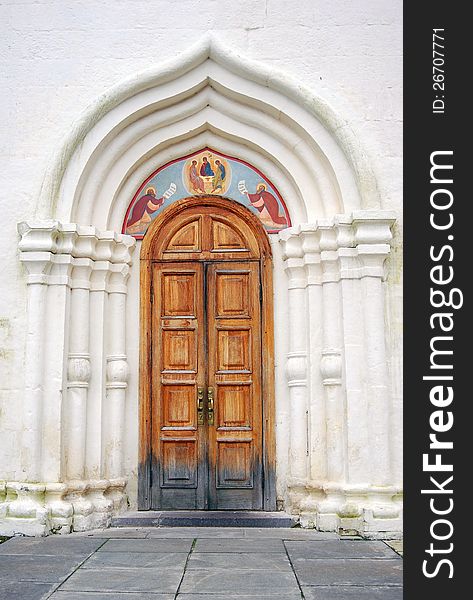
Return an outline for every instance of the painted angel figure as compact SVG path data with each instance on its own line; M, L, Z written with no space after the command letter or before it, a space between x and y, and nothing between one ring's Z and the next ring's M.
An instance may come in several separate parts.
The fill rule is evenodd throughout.
M151 215L157 211L163 205L164 201L172 196L176 192L177 188L176 183L171 183L169 187L160 198L156 198L156 189L152 186L146 188L145 194L138 199L133 207L131 214L129 217L127 225L127 233L132 234L140 233L145 231L151 221Z
M190 183L191 181L192 188L194 192L205 193L204 181L198 172L197 165L197 161L193 160L189 168L189 172L188 172Z
M252 206L256 208L259 211L261 220L268 228L279 229L287 225L287 220L285 216L279 214L279 206L278 201L272 193L267 190L266 184L262 182L257 184L255 193L249 193L246 187L245 181L241 180L238 184L238 189L242 195L246 195Z
M205 155L202 160L204 160L203 161L200 167L200 175L203 177L213 177L215 174L212 168L211 164L208 159Z
M212 184L213 185L212 194L218 190L223 193L224 182L226 177L226 171L224 165L217 159L215 162L215 173Z

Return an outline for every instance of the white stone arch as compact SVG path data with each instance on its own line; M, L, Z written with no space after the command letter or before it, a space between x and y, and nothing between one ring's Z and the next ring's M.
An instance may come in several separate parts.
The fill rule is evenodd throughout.
M400 530L399 488L392 470L389 387L385 346L384 261L389 252L394 215L382 209L373 167L348 121L311 90L268 67L234 54L209 35L178 58L127 79L104 93L76 121L50 163L39 194L35 220L19 224L21 259L28 273L28 313L22 454L26 482L12 482L3 516L6 531L20 531L17 519L36 514L22 530L43 533L59 528L80 530L109 524L112 512L122 510L126 496L135 504L137 453L137 440L139 268L132 258L135 239L119 233L129 201L141 182L160 165L206 146L242 159L257 167L275 183L287 204L293 226L271 237L274 257L275 321L285 325L276 331L277 490L284 507L320 529L336 530L340 526L369 533Z
M196 148L204 142L224 151L229 147L242 158L251 157L262 170L269 169L269 175L281 190L296 224L355 210L380 208L376 180L369 161L349 123L312 91L273 69L235 54L208 35L186 53L164 64L135 75L113 87L97 99L76 121L49 166L39 196L37 216L96 226L117 228L117 207L123 208L123 195L147 170L156 168L164 150L168 160L178 156L181 148Z

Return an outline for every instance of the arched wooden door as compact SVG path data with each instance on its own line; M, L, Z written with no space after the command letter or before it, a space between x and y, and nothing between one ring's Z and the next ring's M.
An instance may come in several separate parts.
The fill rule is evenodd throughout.
M140 378L141 412L141 442L139 480L139 509L275 509L274 462L273 333L271 251L267 234L255 216L236 202L216 197L182 199L168 208L151 225L143 241L141 252L141 358Z

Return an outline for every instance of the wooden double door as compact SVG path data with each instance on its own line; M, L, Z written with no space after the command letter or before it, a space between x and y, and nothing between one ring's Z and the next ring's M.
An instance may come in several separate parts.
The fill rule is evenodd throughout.
M153 467L153 508L172 509L263 509L262 361L260 263L256 260L241 262L153 262L153 321L153 383L152 444L159 459Z
M154 220L143 239L141 254L140 445L138 503L139 509L232 509L275 510L275 454L274 431L272 281L271 250L268 237L257 217L240 204L227 199L211 196L186 198L173 204Z

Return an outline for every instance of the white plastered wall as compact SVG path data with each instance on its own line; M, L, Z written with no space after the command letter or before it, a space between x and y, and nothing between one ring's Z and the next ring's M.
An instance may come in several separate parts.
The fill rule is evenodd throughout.
M257 36L234 15L239 24L207 37L199 33L200 42L169 63L152 60L153 67L111 88L76 121L63 144L57 144L56 156L46 169L34 131L30 157L38 153L37 165L28 167L29 158L21 164L30 172L31 204L25 198L22 211L8 206L15 222L37 218L94 226L100 231L118 231L132 190L159 164L207 144L250 161L272 179L286 199L299 241L298 223L315 223L313 239L326 227L335 232L334 214L350 215L353 211L396 208L396 213L370 213L378 232L369 243L391 243L387 231L399 213L400 176L397 139L399 108L393 81L387 81L381 62L400 70L398 14L386 2L380 8L366 4L351 19L358 19L367 35L361 58L342 49L328 60L320 39L309 44L293 39L291 50L272 39L288 31L276 13L276 3L269 2L263 12L257 2L248 6L247 22L265 22ZM14 375L24 371L25 279L16 257L17 234L12 227L6 262L12 283L2 296L9 306L2 324L9 335L6 340L6 375L1 428L6 442L0 450L5 481L30 481L27 464L21 464L21 454L11 449L22 446L23 424L13 406L23 401L23 381ZM317 521L319 493L313 482L294 482L292 494L288 493L290 439L291 393L298 397L298 385L288 387L287 354L291 343L286 328L276 327L276 377L277 401L278 495L288 508L304 514L306 525ZM389 495L399 489L400 475L399 345L399 256L395 245L395 256L388 261L387 329L381 324L387 340L390 392L385 407L388 411L389 481ZM137 314L138 252L136 248L127 285L127 348L128 376L125 409L123 468L133 504L137 459ZM352 49L357 35L342 2L329 9L316 3L303 4L294 30L304 32L304 19L319 24L319 35L328 42L336 34ZM287 278L282 259L288 248L271 236L275 255L276 323L288 323ZM359 525L359 509L348 506L345 498L317 525L332 528L341 523ZM317 262L321 247L311 247L309 264L290 265L287 273L297 279L302 266L306 280L301 283L309 299L318 284L310 260ZM384 526L399 530L398 511L386 506ZM233 41L238 51L263 60L256 64L228 51L220 40ZM121 76L136 72L143 60L135 57L133 69L126 58L118 70ZM359 80L358 84L344 72L341 65L351 65ZM377 83L368 83L367 66L380 74ZM81 101L93 99L93 77L86 93L79 95ZM77 113L68 108L57 113L57 121ZM39 197L33 185L47 171ZM102 68L102 90L111 74ZM310 385L305 385L308 401L312 398ZM373 38L369 27L374 27L380 37ZM392 35L381 45L380 35ZM357 216L362 220L371 218L366 214ZM183 49L176 40L174 50ZM309 61L310 53L320 61ZM332 240L329 251L337 251ZM19 156L14 160L18 174ZM34 492L41 502L41 490ZM365 492L358 490L358 502Z

